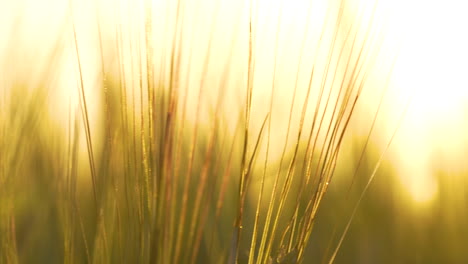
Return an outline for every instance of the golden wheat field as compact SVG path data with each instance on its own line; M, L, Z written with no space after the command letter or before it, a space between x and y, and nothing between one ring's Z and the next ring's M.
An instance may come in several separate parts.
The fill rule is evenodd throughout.
M0 0L0 263L242 263L255 264L324 263L468 263L468 189L468 58L466 30L468 6L461 1L381 0Z

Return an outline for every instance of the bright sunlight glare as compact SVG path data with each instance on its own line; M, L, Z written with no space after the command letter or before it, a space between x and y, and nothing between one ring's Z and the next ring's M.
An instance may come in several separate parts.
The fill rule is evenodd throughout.
M398 94L414 94L410 109L393 148L395 149L402 182L416 202L432 200L436 194L437 184L430 168L430 153L435 150L461 154L457 141L467 128L463 123L465 107L468 97L468 81L465 76L468 71L468 42L463 33L468 22L463 12L463 3L454 1L439 3L432 1L422 1L386 0L379 3L389 10L388 30L403 38L395 40L387 39L401 45L398 61L394 69L393 88L399 90ZM327 9L326 1L296 1L277 0L273 1L258 1L253 8L257 16L254 21L258 35L258 45L269 49L257 51L258 68L263 67L261 63L273 65L272 60L263 58L270 56L275 47L265 43L275 43L279 33L279 56L282 50L300 50L300 44L305 40L310 47L317 42L319 28L311 26L309 30L315 38L303 40L301 35L309 18L312 26L321 21ZM279 125L289 118L290 91L291 87L279 85L276 92L279 99L274 103L275 119ZM42 9L33 5L34 1L26 1L30 14L28 23L47 22L46 15L55 11L48 7L55 6L65 14L66 5L42 5ZM299 57L280 57L277 68L279 73L278 82L289 83L296 78L294 67L282 67L282 65L298 65ZM68 75L64 75L66 80L58 80L70 87L70 91L59 90L58 98L76 98L76 81ZM79 33L91 29L93 18L87 12L77 12L75 19L82 28L78 28ZM91 95L87 100L96 101L91 94L96 77L94 68L86 67L84 75L88 75L86 88ZM270 72L257 72L258 77L255 81L258 87L270 87L272 68ZM260 90L262 100L253 104L267 111L271 89ZM86 47L81 50L83 60L92 61L97 50L90 47ZM307 83L307 71L299 75L299 95L303 97ZM68 72L74 72L73 65L75 58L71 49L70 55L63 68ZM306 69L314 54L307 49L303 53L302 67ZM397 96L393 100L393 109L402 109L406 101ZM355 10L355 16L370 16L371 4L367 11ZM101 10L106 25L106 19L110 20L114 11ZM67 117L70 100L61 100L67 110L57 112ZM276 154L270 154L278 160L282 149L273 147ZM285 129L273 129L281 138L285 136ZM45 37L42 43L35 43L38 47L51 45ZM44 36L57 36L56 32L40 32ZM243 15L242 8L238 7L232 15ZM281 15L281 26L271 22ZM95 43L79 37L80 46L88 42ZM395 111L390 118L398 118L400 112ZM265 114L259 111L258 120L263 120ZM98 106L90 103L92 114ZM23 35L38 38L25 31ZM236 25L231 25L232 31L238 30ZM94 126L99 120L91 120ZM84 62L89 66L98 64ZM242 39L230 42L241 43ZM205 43L194 43L194 45L205 45ZM221 29L214 33L223 34ZM223 53L214 49L210 52ZM294 113L300 113L297 107ZM157 6L162 4L156 1ZM72 95L62 94L68 92Z
M449 1L443 4L430 1L419 2L407 1L411 3L405 2L404 7L409 9L409 16L404 18L394 18L401 22L395 24L398 31L405 32L398 63L396 67L393 81L396 87L404 93L414 93L410 107L397 144L401 174L401 180L411 194L415 202L426 202L432 200L437 193L437 183L434 179L430 161L431 155L434 151L442 151L452 156L457 154L461 145L459 141L467 127L464 121L466 117L466 105L468 98L468 83L466 76L468 69L468 41L463 33L468 22L462 10L467 10L462 2ZM401 107L403 102L395 103Z

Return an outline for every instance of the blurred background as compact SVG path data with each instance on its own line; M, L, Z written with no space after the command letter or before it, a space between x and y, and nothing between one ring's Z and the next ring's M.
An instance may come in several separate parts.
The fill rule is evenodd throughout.
M348 72L357 71L356 80L365 80L335 161L333 177L318 210L310 239L303 253L303 263L328 262L339 245L334 263L468 263L467 191L468 111L468 39L465 32L467 6L459 1L322 0L228 1L205 0L181 1L118 1L0 0L0 237L0 256L5 263L113 262L119 259L118 241L140 241L129 251L141 252L122 254L123 260L212 263L227 263L233 237L229 237L237 210L238 174L244 170L241 166L244 108L249 103L248 86L252 85L249 144L247 153L256 159L245 205L245 223L253 223L259 193L265 188L265 198L271 193L276 171L283 173L288 163L307 158L306 139L295 136L299 130L313 130L318 123L315 113L322 113L323 126L337 124L333 109L344 104L338 86L354 85ZM182 204L185 176L192 175L193 183L187 188L193 208L200 206L200 213L189 211L201 227L194 227L186 245L176 236L179 224L191 231L189 215L185 223L169 224L184 212L177 203L161 211L157 201L151 208L152 191L142 189L160 183L148 184L143 176L162 167L162 171L176 168L172 195ZM172 216L165 222L173 232L157 241L172 241L167 258L153 258L149 239L131 235L133 230L160 220L151 210ZM247 263L253 224L245 224L238 262ZM178 120L183 121L171 130L169 113L174 97ZM175 158L166 160L165 140L173 140ZM101 212L93 212L93 185L99 186L94 199L102 201ZM282 220L286 223L293 211L293 202L286 203ZM333 141L325 130L316 134L319 144ZM294 257L271 258L270 263L295 263ZM256 157L254 141L262 134L264 123L269 135L262 135ZM117 194L114 199L111 193L129 189L137 198ZM113 237L111 230L117 227L129 230L116 232L124 237ZM224 186L220 175L233 170ZM225 199L222 209L216 212L217 199ZM128 220L115 220L120 213L130 215ZM212 189L213 197L196 195ZM309 98L310 108L303 109L304 98ZM178 253L184 247L201 249ZM261 207L265 214L269 203L264 201ZM293 183L293 194L299 189L299 183ZM204 188L204 174L210 179ZM117 204L126 202L120 212ZM148 212L143 208L148 198ZM140 201L133 207L132 198ZM293 174L302 175L298 168Z

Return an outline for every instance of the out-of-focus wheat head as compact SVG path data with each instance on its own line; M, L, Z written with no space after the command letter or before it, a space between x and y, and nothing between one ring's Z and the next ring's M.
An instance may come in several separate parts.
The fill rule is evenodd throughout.
M0 259L7 263L23 262L108 263L289 263L304 262L319 206L333 178L348 128L352 126L356 113L368 120L364 136L372 133L391 73L394 51L383 33L386 20L385 5L373 1L341 0L285 1L217 1L213 0L145 1L51 1L20 1L16 4L2 3L2 7L12 11L2 36L9 36L2 43L0 117L0 217ZM361 106L364 97L371 103Z

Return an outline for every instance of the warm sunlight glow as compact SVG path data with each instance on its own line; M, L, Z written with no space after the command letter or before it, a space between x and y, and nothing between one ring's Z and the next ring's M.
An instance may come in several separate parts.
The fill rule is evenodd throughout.
M411 106L402 129L397 145L399 152L402 170L400 174L401 180L412 195L415 201L430 201L437 192L437 184L431 173L431 159L435 151L442 152L452 156L458 155L463 131L466 131L466 104L468 100L468 83L466 76L468 69L468 52L466 48L468 41L462 32L468 21L462 13L463 8L462 4L455 5L449 4L443 6L425 2L421 5L408 5L412 10L406 18L399 18L400 24L394 23L405 34L398 63L395 70L394 81L395 86L404 94L414 93ZM395 105L402 106L406 101L398 99Z
M420 178L422 179L417 179L413 185L409 187L412 197L413 198L415 202L423 204L426 203L430 202L434 199L436 198L437 190L436 192L437 185L432 182L425 182L428 180L424 178Z
M426 169L421 170L421 166L415 166L414 170L407 174L407 178L403 180L403 182L410 194L415 203L420 204L426 204L432 201L437 198L438 189L439 187L437 182L434 178L430 170Z
M295 263L467 263L468 201L468 16L461 0L64 0L0 1L0 263Z

